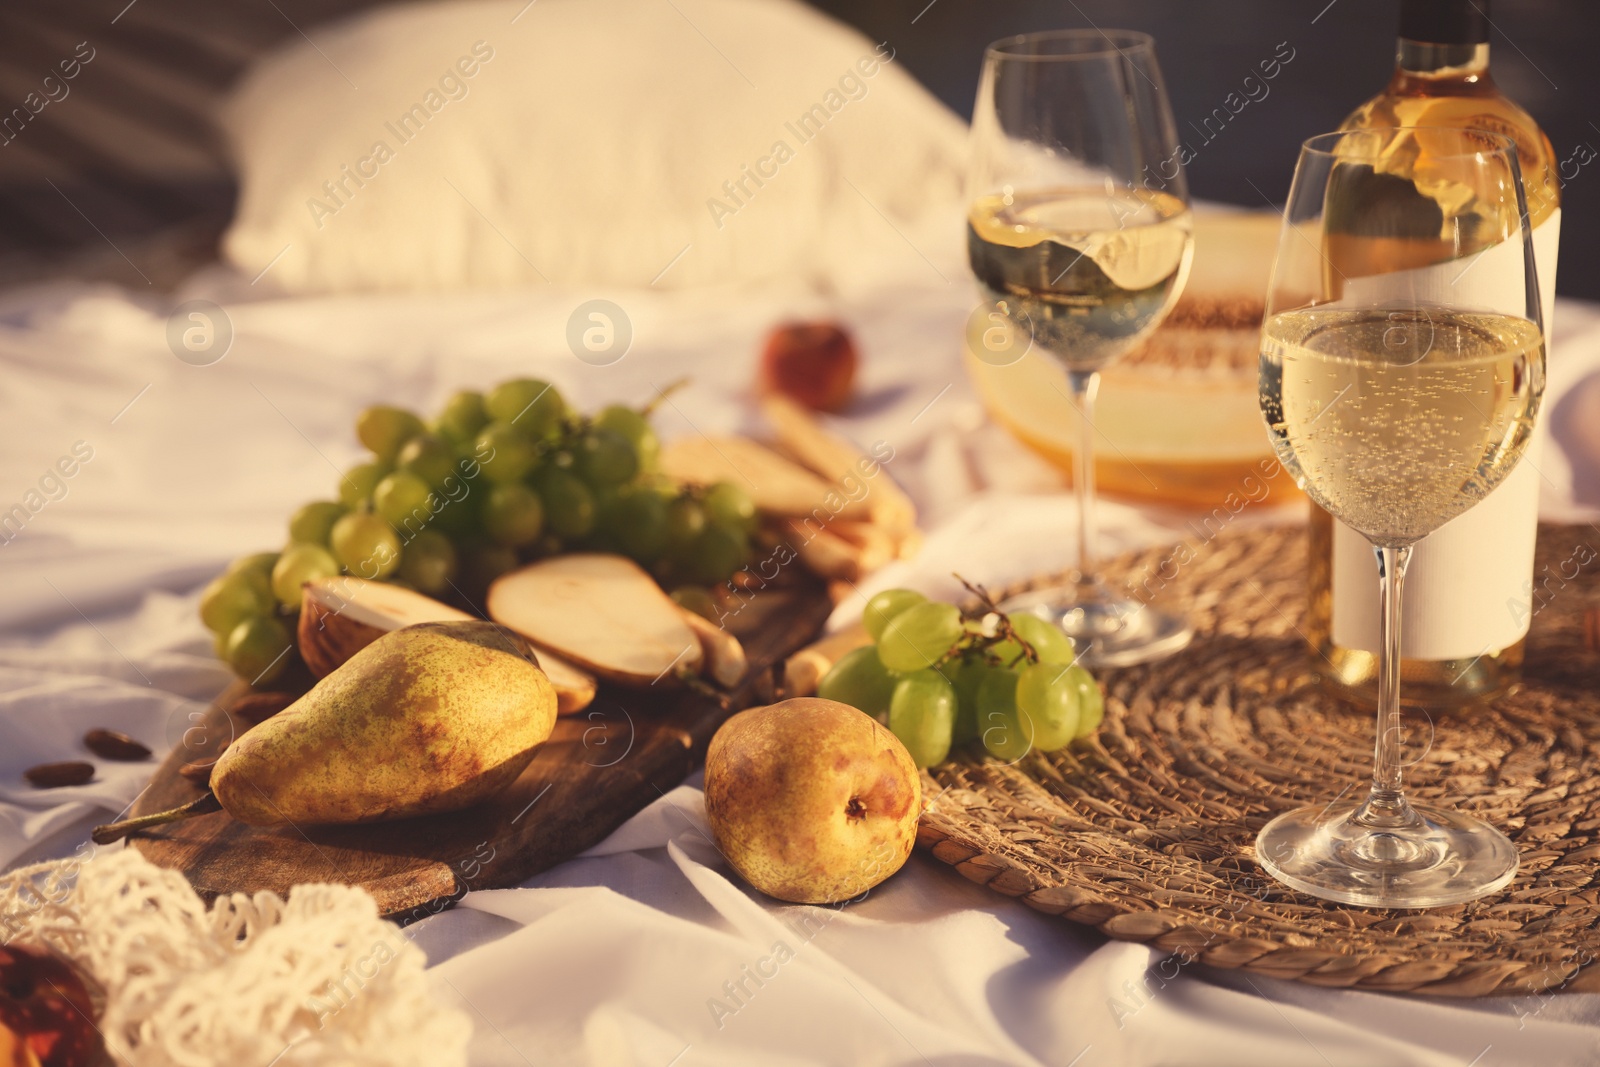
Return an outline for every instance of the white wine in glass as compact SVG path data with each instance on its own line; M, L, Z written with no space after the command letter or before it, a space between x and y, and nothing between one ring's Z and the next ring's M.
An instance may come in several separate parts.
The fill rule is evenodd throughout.
M1079 518L1077 574L1067 585L1034 591L1001 605L1007 611L1031 611L1062 626L1088 665L1119 666L1150 660L1183 648L1194 632L1186 621L1106 587L1094 571L1094 403L1101 369L1151 334L1177 302L1192 254L1191 217L1173 120L1150 36L1129 31L1092 29L1029 34L996 42L987 49L974 114L969 174L968 259L991 317L1010 323L1009 340L992 354L968 347L981 389L985 365L1006 366L1020 359L1052 359L1063 369L1082 437L1073 452Z
M1261 408L1278 450L1295 478L1313 485L1320 504L1377 545L1411 545L1486 497L1519 461L1531 435L1541 399L1543 346L1538 328L1525 318L1500 314L1422 307L1388 311L1334 308L1282 312L1264 323L1261 365Z
M1474 816L1411 803L1403 792L1399 688L1401 607L1405 570L1415 544L1489 495L1517 465L1532 438L1545 380L1545 352L1526 208L1514 147L1506 137L1476 131L1370 129L1312 138L1303 147L1291 192L1262 335L1259 401L1273 446L1296 481L1317 504L1369 540L1377 557L1381 600L1378 710L1373 782L1364 799L1320 803L1278 815L1257 836L1257 859L1279 881L1315 896L1350 904L1399 908L1438 906L1471 900L1506 885L1518 869L1517 850L1501 832ZM1453 284L1486 257L1497 259L1493 276L1509 279L1490 293ZM1354 241L1387 253L1371 256L1359 277L1346 273L1350 257L1329 257L1329 247ZM1445 243L1456 253L1448 271L1419 266L1407 247ZM1419 134L1429 139L1429 155L1404 150Z
M969 211L968 239L970 267L989 300L1013 306L1031 325L1033 341L1071 369L1097 371L1148 334L1169 311L1182 284L1191 246L1189 209L1183 201L1163 192L1069 187L985 195L976 200Z

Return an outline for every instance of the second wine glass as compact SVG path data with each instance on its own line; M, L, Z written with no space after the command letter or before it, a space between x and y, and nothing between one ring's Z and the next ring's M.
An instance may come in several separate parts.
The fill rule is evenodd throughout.
M1010 37L988 46L974 114L967 233L970 265L987 301L969 322L968 365L997 418L1007 422L1007 391L1022 360L1053 359L1064 372L1057 387L1070 399L1080 425L1073 465L1079 518L1077 574L1068 585L1029 592L1002 605L1006 611L1030 611L1055 621L1072 637L1086 665L1119 666L1145 661L1181 649L1193 635L1187 621L1111 591L1095 572L1094 404L1101 369L1149 335L1176 302L1185 281L1192 250L1190 211L1176 134L1151 37L1127 30L1069 30Z
M1493 493L1521 460L1532 439L1546 378L1542 312L1516 148L1508 138L1480 130L1411 128L1357 130L1315 137L1304 143L1290 192L1262 333L1259 400L1270 437L1285 467L1314 502L1371 542L1379 599L1379 692L1372 782L1365 795L1352 800L1348 783L1336 797L1277 815L1257 835L1256 858L1271 875L1299 891L1345 904L1415 909L1464 902L1504 887L1518 870L1518 851L1506 836L1481 818L1441 806L1413 804L1403 791L1400 686L1402 591L1408 562L1419 542Z

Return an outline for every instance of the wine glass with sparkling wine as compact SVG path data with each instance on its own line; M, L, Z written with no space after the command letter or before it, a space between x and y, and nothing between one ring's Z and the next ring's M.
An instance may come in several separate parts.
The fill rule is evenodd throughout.
M1413 128L1360 130L1311 138L1302 148L1290 195L1264 321L1259 368L1261 408L1277 455L1311 499L1370 541L1377 558L1380 601L1379 696L1373 782L1365 797L1321 803L1282 814L1263 827L1256 844L1258 860L1272 875L1297 890L1344 903L1402 909L1464 902L1505 886L1517 871L1517 851L1503 834L1477 817L1409 802L1402 789L1402 740L1399 695L1403 579L1414 545L1494 491L1520 460L1532 436L1546 376L1541 312L1524 194L1514 145L1506 137L1476 130Z
M1080 437L1073 459L1079 518L1077 574L1069 584L1030 592L1001 605L1007 611L1029 610L1058 623L1073 639L1083 663L1116 666L1149 660L1182 648L1193 634L1187 622L1112 591L1094 573L1094 405L1101 369L1153 332L1176 302L1188 272L1192 249L1190 212L1175 127L1150 36L1120 29L1033 33L1001 40L987 48L973 119L967 235L970 265L987 302L968 324L969 367L993 405L1004 392L987 388L986 378L1023 359L1047 359L1059 364L1050 381L1072 401Z

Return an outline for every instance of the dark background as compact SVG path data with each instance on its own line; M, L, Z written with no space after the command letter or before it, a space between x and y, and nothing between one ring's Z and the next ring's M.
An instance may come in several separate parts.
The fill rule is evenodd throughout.
M1186 169L1192 195L1254 207L1284 200L1301 140L1334 129L1350 111L1383 88L1393 68L1398 0L1245 0L988 0L812 0L815 5L897 49L897 59L956 112L969 119L984 47L991 39L1040 29L1113 27L1142 30L1154 36L1181 137L1199 152ZM1597 155L1564 188L1559 293L1600 300L1600 178L1600 3L1590 0L1493 0L1476 0L1492 19L1491 69L1501 90L1531 113L1550 137L1559 162L1584 145ZM1248 104L1209 145L1194 129L1283 41L1296 51L1262 101Z
M317 24L370 5L374 0L135 0L51 0L47 3L0 5L0 111L8 112L78 40L90 39L98 52L59 109L43 111L12 144L0 147L0 286L62 272L140 285L132 264L159 289L210 257L231 209L234 188L220 147L207 128L209 110L251 58ZM999 36L1046 28L1108 26L1145 30L1155 35L1180 130L1200 152L1187 171L1195 196L1256 207L1283 199L1301 139L1333 128L1350 110L1380 89L1392 68L1397 0L1054 0L811 0L815 5L896 49L897 60L962 117L969 116L984 45ZM1503 89L1541 121L1562 161L1584 146L1600 150L1600 6L1593 0L1495 0L1492 70ZM1600 300L1600 174L1599 159L1581 168L1565 187L1559 292ZM1209 145L1193 128L1285 43L1295 51L1262 101L1249 103Z

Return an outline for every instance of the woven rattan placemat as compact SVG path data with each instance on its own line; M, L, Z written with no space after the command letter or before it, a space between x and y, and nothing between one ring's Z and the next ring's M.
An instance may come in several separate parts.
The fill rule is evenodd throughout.
M1189 649L1161 663L1105 673L1108 716L1097 737L1054 755L1033 754L1010 766L966 750L935 770L918 842L967 877L1046 912L1212 965L1329 986L1453 996L1600 990L1600 657L1585 645L1585 612L1600 604L1600 533L1588 526L1545 526L1541 532L1525 685L1491 706L1431 716L1407 711L1407 786L1412 795L1481 815L1510 834L1521 852L1521 869L1506 890L1470 904L1419 911L1383 911L1323 903L1274 883L1254 862L1253 839L1266 820L1289 808L1363 790L1370 779L1374 717L1328 698L1314 683L1303 628L1307 539L1301 527L1246 530L1190 539L1188 560L1169 546L1120 558L1106 569L1187 608L1200 633Z

